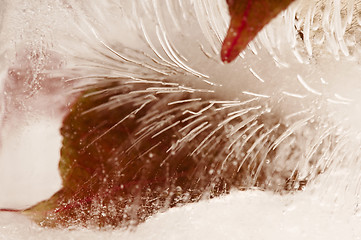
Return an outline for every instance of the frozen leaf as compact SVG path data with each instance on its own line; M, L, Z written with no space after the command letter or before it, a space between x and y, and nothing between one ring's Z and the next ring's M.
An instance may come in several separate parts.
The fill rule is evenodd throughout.
M127 83L119 84L119 78L112 84L103 79L104 83L98 83L80 95L63 121L61 132L63 139L59 167L63 188L50 198L24 211L28 215L41 226L58 227L80 226L89 227L101 227L108 226L125 227L145 221L150 216L158 212L187 203L215 197L227 193L232 189L246 190L252 187L275 191L285 191L297 190L300 181L289 177L294 175L294 161L286 160L290 170L285 169L278 171L272 170L277 162L262 167L262 158L257 158L257 154L275 155L275 152L262 145L239 165L235 156L228 156L229 161L225 161L228 153L224 151L230 142L221 131L212 134L217 140L217 146L199 148L213 130L208 128L196 134L192 134L197 127L187 133L183 131L192 125L186 120L193 115L190 111L194 112L208 106L185 101L181 104L178 100L193 98L188 93L151 95L143 90L151 88L152 84L142 85ZM204 121L218 121L224 117L212 108L209 113L204 113ZM254 145L253 140L243 142L245 150ZM168 104L170 102L178 102L179 106ZM256 133L253 137L258 138Z
M221 57L222 61L228 63L234 60L238 56L240 52L244 50L248 43L253 40L260 30L290 4L294 0L227 0L229 11L231 18L230 25L222 46L221 53Z
M77 99L70 112L65 118L61 130L63 138L59 167L63 188L55 194L48 200L41 202L23 212L42 226L57 227L67 227L72 225L101 227L106 226L126 226L144 221L147 217L162 209L166 209L185 202L198 200L209 185L208 181L193 181L189 178L195 178L193 172L197 170L197 159L189 155L190 149L185 145L182 150L176 156L172 156L171 165L167 160L171 154L167 152L174 137L171 131L160 136L148 135L140 142L133 138L137 133L139 124L137 120L146 114L149 109L145 108L136 112L138 118L134 118L134 104L120 104L117 108L114 99L125 92L118 86L107 85L103 88L92 89L82 95ZM215 185L214 190L218 194L223 193Z

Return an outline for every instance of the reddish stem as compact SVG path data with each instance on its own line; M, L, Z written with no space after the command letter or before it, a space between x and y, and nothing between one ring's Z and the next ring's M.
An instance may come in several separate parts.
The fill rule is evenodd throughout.
M0 212L20 212L24 210L16 209L4 208L0 208Z

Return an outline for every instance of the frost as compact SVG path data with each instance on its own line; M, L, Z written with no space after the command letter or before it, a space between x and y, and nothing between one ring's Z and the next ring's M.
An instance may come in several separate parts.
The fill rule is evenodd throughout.
M181 208L175 208L163 213L155 215L145 223L140 225L135 230L112 230L102 231L82 229L63 230L43 229L32 223L26 218L15 214L5 213L0 213L0 237L7 240L44 239L103 239L110 240L115 239L144 240L157 239L161 240L170 239L178 240L185 239L218 239L226 237L228 239L293 239L297 240L306 239L334 240L343 239L358 239L361 233L359 228L361 221L360 217L355 215L351 206L337 207L331 202L321 204L317 196L309 192L294 197L277 196L265 193L252 191L235 193L221 198L189 205Z

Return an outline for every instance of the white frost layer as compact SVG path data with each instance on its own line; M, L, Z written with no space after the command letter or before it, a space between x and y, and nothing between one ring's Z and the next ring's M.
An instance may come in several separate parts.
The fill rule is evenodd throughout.
M13 240L34 239L38 240L47 239L119 239L136 240L155 239L159 240L182 239L285 239L323 239L327 240L352 239L361 239L360 217L352 216L351 212L324 206L307 193L298 195L290 204L290 197L283 197L255 191L253 192L238 192L221 198L188 205L181 208L175 208L153 217L133 231L117 230L98 231L92 230L65 230L43 229L31 222L27 218L11 213L0 213L0 239Z

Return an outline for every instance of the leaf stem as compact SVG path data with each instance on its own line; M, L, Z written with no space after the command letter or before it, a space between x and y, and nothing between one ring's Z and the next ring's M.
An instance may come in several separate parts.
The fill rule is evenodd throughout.
M18 209L4 208L0 208L0 212L20 212L24 210Z

